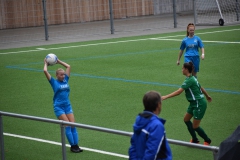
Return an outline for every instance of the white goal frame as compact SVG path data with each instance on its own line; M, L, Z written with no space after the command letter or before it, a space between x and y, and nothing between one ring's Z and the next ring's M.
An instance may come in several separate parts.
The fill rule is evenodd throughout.
M193 5L194 11L194 23L197 25L218 25L222 26L225 24L229 24L240 23L240 0L194 0L194 7Z

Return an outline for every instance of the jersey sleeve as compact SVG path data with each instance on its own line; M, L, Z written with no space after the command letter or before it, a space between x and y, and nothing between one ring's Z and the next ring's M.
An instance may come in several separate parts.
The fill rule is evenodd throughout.
M69 79L69 77L66 73L65 75L65 79L68 83Z
M49 82L55 94L57 87L55 81L55 80L52 76L50 80L49 81Z
M51 77L49 81L50 84L53 84L54 83L54 79L51 75Z
M204 46L204 44L203 44L201 39L198 37L198 46L201 48L205 47Z
M191 84L191 81L187 80L189 79L186 79L181 86L181 88L185 90L189 88L190 88Z
M184 50L186 47L185 38L184 38L181 43L180 48L180 50Z

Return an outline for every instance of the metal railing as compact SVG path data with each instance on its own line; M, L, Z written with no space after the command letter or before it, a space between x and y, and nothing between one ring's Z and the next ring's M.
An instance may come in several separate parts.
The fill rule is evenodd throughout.
M64 121L60 120L56 120L47 118L38 117L26 115L13 113L0 111L0 140L1 160L3 160L5 159L4 150L4 144L3 129L3 125L2 116L6 116L10 117L19 118L25 119L38 121L50 123L59 124L61 129L61 136L62 150L62 154L63 160L67 160L66 153L65 134L64 126L68 125L86 129L93 130L115 134L120 135L131 137L133 133L131 132L122 131L118 130L111 129L100 127L82 124L69 122ZM219 147L215 146L207 146L199 144L195 144L187 142L176 140L171 139L167 139L170 144L174 144L178 145L191 147L205 150L212 151L213 153L214 160L216 160L216 156L219 149Z

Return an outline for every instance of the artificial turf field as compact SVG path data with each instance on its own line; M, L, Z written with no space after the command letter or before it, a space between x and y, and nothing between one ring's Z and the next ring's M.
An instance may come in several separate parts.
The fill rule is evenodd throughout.
M79 123L131 132L136 115L143 110L142 97L148 90L156 90L163 95L171 93L179 88L185 78L180 70L183 63L183 56L180 67L176 65L180 43L186 32L175 32L162 34L92 41L11 49L0 50L1 79L0 100L0 111L9 112L40 117L55 119L52 104L53 91L43 72L43 60L48 53L55 53L61 60L71 64L71 76L69 82L71 91L70 98L77 124ZM198 76L199 83L207 90L213 100L208 106L205 116L201 122L201 126L212 140L212 146L218 146L236 129L240 122L240 73L240 25L206 29L196 30L195 35L200 36L205 46L205 60L201 61ZM54 144L42 142L42 140L61 142L59 125L27 120L3 116L3 122L5 153L5 159L10 160L16 159L27 160L57 160L62 159L61 146ZM127 159L130 142L130 137L105 133L78 128L80 140L79 145L86 150L81 154L72 154L67 147L67 159L102 160L114 160ZM165 125L167 138L189 142L191 138L183 121L183 117L188 105L184 93L174 98L163 101L161 117L167 120ZM188 159L201 160L213 160L213 152L171 144L172 153L175 160L184 160ZM55 65L48 68L53 77L59 65ZM119 154L120 155L111 155L107 153L100 153L100 151ZM30 137L40 139L40 141L26 139ZM25 136L20 138L12 136ZM199 137L202 143L204 141Z

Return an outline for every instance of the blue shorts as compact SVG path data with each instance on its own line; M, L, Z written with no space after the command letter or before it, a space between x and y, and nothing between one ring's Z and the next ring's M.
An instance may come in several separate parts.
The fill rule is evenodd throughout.
M199 72L200 59L199 56L186 56L184 57L185 59L184 63L185 62L190 62L191 61L194 65L194 70L195 74L197 72Z
M69 105L55 106L54 107L54 112L57 118L63 114L68 114L73 113L73 111L71 106L69 103Z

